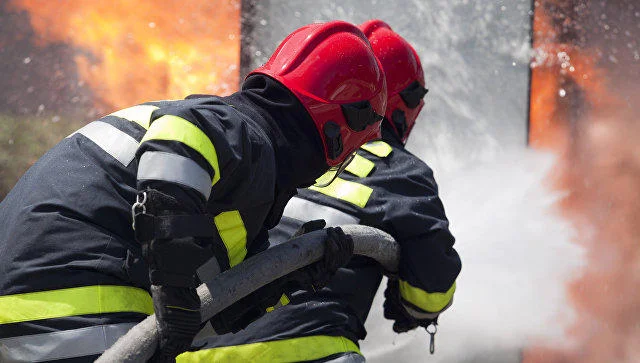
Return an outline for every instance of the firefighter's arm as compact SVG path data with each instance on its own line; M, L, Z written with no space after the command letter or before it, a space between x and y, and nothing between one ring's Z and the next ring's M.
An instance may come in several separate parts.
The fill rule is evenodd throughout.
M390 202L391 213L387 218L386 227L400 244L401 254L398 277L388 283L387 300L394 298L398 301L389 301L385 306L385 314L399 323L393 328L398 331L405 331L423 325L435 320L439 314L451 305L456 287L455 281L461 269L460 257L453 246L455 239L449 230L449 224L441 201L438 195L438 188L431 171L425 164L425 169L409 176L400 183L407 183L405 188L398 186L398 190L411 190L404 195L394 196ZM403 319L413 320L413 326L400 322Z
M221 179L219 155L227 145L214 142L222 139L221 130L215 129L215 115L206 110L200 110L187 104L181 107L165 108L154 111L147 131L137 152L138 164L137 182L139 191L133 209L136 237L142 245L143 255L148 263L152 297L157 318L160 339L155 361L171 361L179 354L189 348L192 340L200 328L200 302L196 293L197 281L195 274L197 268L212 257L218 262L217 271L223 271L230 267L232 249L228 248L217 233L214 223L232 223L239 215L238 211L213 217L205 215L207 203L214 187Z

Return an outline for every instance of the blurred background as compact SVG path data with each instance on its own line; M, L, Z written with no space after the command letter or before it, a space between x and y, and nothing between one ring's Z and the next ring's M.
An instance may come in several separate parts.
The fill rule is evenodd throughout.
M0 0L0 199L4 197L28 167L57 142L81 126L114 110L149 100L182 98L191 93L229 94L237 90L244 74L266 61L279 42L294 29L309 22L339 19L357 23L380 17L414 45L423 62L429 95L407 147L433 167L464 264L453 307L441 317L435 356L428 355L428 335L423 330L397 336L381 315L381 299L376 301L367 324L369 335L362 345L369 362L403 361L462 362L640 362L640 214L640 126L637 119L640 109L640 4L635 0L421 0L393 1L359 0L331 1L292 0L90 1Z

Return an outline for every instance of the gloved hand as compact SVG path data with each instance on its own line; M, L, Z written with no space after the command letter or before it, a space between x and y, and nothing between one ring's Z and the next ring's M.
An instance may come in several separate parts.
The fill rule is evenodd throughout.
M327 236L325 240L325 251L322 259L299 270L288 275L289 281L298 287L298 289L316 291L321 289L329 283L339 268L345 266L351 259L353 252L353 240L350 236L345 234L340 227L330 227L325 229Z
M212 239L204 237L213 229L202 227L205 220L211 223L211 219L194 211L189 210L173 197L153 189L148 189L138 195L137 203L133 207L136 237L142 246L142 253L149 267L149 275L152 286L151 290L159 334L159 347L152 360L156 362L174 362L176 356L189 348L193 339L201 327L200 312L200 301L196 291L197 281L195 274L196 269L213 256Z
M279 305L284 289L285 279L278 279L262 287L223 310L214 316L210 321L213 328L218 335L229 333L235 333L245 328L254 321L266 314L268 309Z
M170 362L175 362L175 357L190 348L193 339L201 327L200 300L195 288L151 285L151 289L159 336L159 348L150 361L159 363Z
M326 221L323 219L316 219L318 220L313 220L305 222L291 237L291 239L293 239L310 232L322 229L326 226Z
M414 329L420 326L426 328L433 323L437 325L437 320L439 313L431 313L420 310L418 313L418 308L412 307L413 312L408 311L407 307L402 301L399 289L399 281L395 278L388 278L387 287L384 294L385 298L383 306L385 319L394 320L393 330L398 333L403 333ZM416 317L420 314L420 318Z

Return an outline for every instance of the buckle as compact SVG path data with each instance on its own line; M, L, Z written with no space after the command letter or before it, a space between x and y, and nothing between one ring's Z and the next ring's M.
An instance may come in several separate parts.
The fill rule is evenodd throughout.
M131 209L132 215L132 227L135 232L135 221L137 216L141 214L146 214L146 208L145 204L147 200L147 195L146 191L144 191L136 196L136 202L132 205ZM141 199L142 196L142 201Z

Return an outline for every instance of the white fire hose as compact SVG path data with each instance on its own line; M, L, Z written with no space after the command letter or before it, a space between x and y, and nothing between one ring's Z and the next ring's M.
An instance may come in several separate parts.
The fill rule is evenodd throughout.
M271 248L250 258L199 286L197 290L201 300L201 313L203 321L207 321L219 312L254 291L270 282L321 259L324 254L323 231L314 231ZM103 354L96 362L146 362L155 352L158 342L158 336L155 315L151 315L134 327ZM351 236L354 242L354 253L375 259L387 271L393 273L397 272L399 256L399 247L393 238L383 231L370 227L358 225L346 225L341 227L345 233Z

